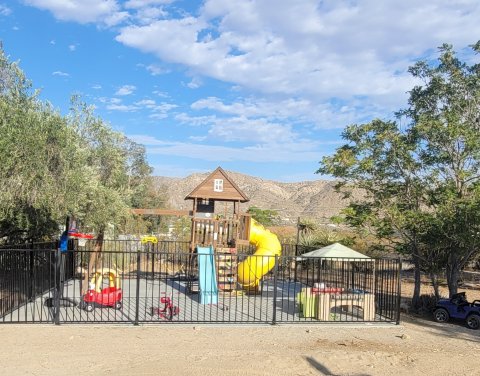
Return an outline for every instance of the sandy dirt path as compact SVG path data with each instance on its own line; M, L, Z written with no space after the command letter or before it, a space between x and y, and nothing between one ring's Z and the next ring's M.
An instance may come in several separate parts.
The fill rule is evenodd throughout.
M405 317L401 326L328 326L324 325L306 326L201 326L145 326L141 327L63 325L58 327L39 325L0 325L1 346L0 357L0 375L203 375L397 375L480 375L480 332L468 330L459 324L440 325L431 321Z

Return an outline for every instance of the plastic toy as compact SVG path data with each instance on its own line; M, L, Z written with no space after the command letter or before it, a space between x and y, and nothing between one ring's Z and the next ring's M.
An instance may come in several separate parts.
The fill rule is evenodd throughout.
M96 305L109 307L113 307L116 309L122 309L122 298L123 294L118 277L113 270L104 268L100 272L96 272L92 278L90 283L89 288L83 297L82 308L88 312L92 312ZM104 275L107 275L109 279L109 287L102 288L102 283Z
M143 238L142 236L141 243L144 244L148 243L157 244L158 242L158 241L157 237L153 236L144 236Z
M471 329L480 329L480 300L475 300L471 303L467 301L465 292L454 294L451 299L440 299L437 303L434 313L434 319L438 322L443 323L448 321L452 318L453 319L465 320L467 327Z
M171 298L167 296L164 296L160 298L160 303L163 304L163 307L151 307L151 315L153 316L157 314L158 318L164 319L170 321L174 318L172 317L175 316L179 314L179 308L176 306L174 306Z

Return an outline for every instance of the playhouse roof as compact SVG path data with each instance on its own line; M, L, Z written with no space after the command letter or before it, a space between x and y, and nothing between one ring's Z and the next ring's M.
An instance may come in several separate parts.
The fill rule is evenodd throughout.
M351 259L351 261L356 261L357 259L372 260L371 258L365 255L343 245L339 243L335 243L328 246L309 252L303 254L298 257L301 258L305 257L328 258L332 258Z
M210 199L222 201L238 201L243 203L249 201L249 199L245 194L226 173L221 167L218 167L201 183L189 194L185 198L185 200L198 198L199 199ZM216 189L215 180L222 180L222 189Z

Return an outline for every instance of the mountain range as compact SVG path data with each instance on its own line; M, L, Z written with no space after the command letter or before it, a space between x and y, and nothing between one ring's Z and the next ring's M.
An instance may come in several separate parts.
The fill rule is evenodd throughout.
M297 223L298 219L311 219L321 223L328 223L331 217L338 214L349 202L343 198L341 194L334 191L335 181L329 180L321 180L287 183L268 180L231 171L225 172L248 197L250 201L241 205L241 210L246 211L250 206L277 211L282 224L293 225ZM173 209L191 209L191 202L183 199L210 174L208 173L196 173L183 178L165 177L157 176L152 178L156 189L161 190L166 197L165 207Z

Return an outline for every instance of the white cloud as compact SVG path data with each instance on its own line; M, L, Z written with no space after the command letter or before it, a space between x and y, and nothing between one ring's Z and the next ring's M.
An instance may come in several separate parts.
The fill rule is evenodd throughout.
M111 111L128 112L134 112L140 109L140 107L134 104L124 104L120 98L115 98L99 97L98 100L100 103L104 104L106 109Z
M142 25L145 25L155 21L156 20L161 18L165 18L167 16L167 12L163 8L159 7L143 7L138 9L132 17L136 22Z
M148 7L154 5L163 5L168 4L174 1L175 0L130 0L126 2L125 3L125 7L128 8L139 8Z
M129 16L129 12L113 12L106 17L102 20L103 22L106 26L111 27L119 24L123 22L124 21L128 20Z
M69 77L70 75L68 73L60 71L56 71L52 72L52 75L55 76Z
M154 100L146 99L139 101L135 103L136 105L140 106L144 106L148 108L150 108L155 107L156 103Z
M164 98L168 98L169 96L167 92L162 91L158 90L153 90L155 91L151 92L157 96Z
M116 104L110 103L112 104L108 104L106 107L108 110L124 112L133 112L138 110L138 107L134 106L135 105Z
M186 85L191 89L195 89L199 88L202 84L202 80L200 79L201 78L195 77Z
M153 76L157 76L157 75L169 73L170 71L157 64L152 64L146 65L142 64L138 64L136 65L145 69Z
M206 140L207 138L207 136L189 136L189 138L188 139L194 142L201 142Z
M12 10L5 5L1 4L0 5L0 16L10 16L8 15L12 14Z
M293 126L301 125L302 126L306 125L312 128L325 129L340 128L350 123L363 121L370 116L382 116L380 110L368 102L364 99L354 99L344 103L340 101L336 103L329 101L324 102L320 101L316 102L309 99L302 99L290 98L286 99L270 98L238 98L235 102L227 103L216 97L207 97L192 103L191 108L195 110L208 110L218 113L229 115L245 117L250 119L259 118L264 118L270 121L275 120L290 124Z
M196 18L189 15L179 19L156 20L147 25L133 25L122 28L116 39L121 43L156 55L163 60L184 65L195 73L239 85L259 92L301 96L316 99L335 97L346 99L358 96L373 96L376 101L397 105L405 100L405 93L413 84L406 70L413 58L446 41L464 46L472 42L471 35L480 35L480 7L476 1L419 3L415 0L381 2L370 0L353 3L349 0L320 2L312 0L297 2L272 0L268 1L228 2L221 0L207 0Z
M69 50L73 52L74 51L76 50L76 45L74 44L72 44L68 46Z
M188 114L184 113L181 113L175 116L175 120L176 120L182 124L184 124L192 126L197 126L208 125L214 123L216 120L216 116L213 115L209 116L192 116Z
M125 85L121 87L116 91L115 95L124 96L132 94L136 89L136 86L132 85Z
M264 119L249 119L245 117L235 117L224 119L217 119L211 128L208 133L211 138L218 139L228 142L249 142L266 144L270 143L285 142L292 142L298 138L292 131L289 126L276 123L271 123Z
M169 70L163 68L159 66L154 64L149 64L151 65L146 66L147 71L148 71L154 76L162 74L169 73Z
M95 84L90 87L93 89L98 90L102 89L102 86L99 84Z
M156 155L163 155L173 157L183 157L216 162L239 161L272 163L273 162L306 162L317 161L321 159L322 154L311 149L305 149L305 145L301 144L297 146L294 144L289 145L279 144L259 145L247 147L230 147L217 145L193 143L159 140L153 137L145 135L129 135L130 138L139 143L145 145L149 154Z
M37 0L23 0L29 5L52 12L55 17L61 20L70 21L75 21L81 23L104 23L111 26L119 22L125 18L125 14L118 15L120 8L116 0ZM111 21L116 20L116 22Z

